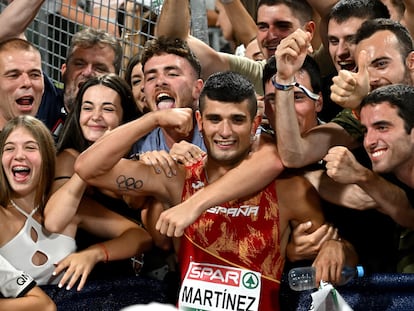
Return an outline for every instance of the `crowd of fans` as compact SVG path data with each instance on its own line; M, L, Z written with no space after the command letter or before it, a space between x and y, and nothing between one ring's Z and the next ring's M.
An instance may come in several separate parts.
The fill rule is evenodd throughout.
M362 265L368 273L414 273L414 210L411 199L414 193L414 0L342 0L219 0L207 2L205 18L210 27L219 27L226 44L219 50L193 35L189 0L70 1L10 0L0 16L0 153L1 159L0 224L3 229L0 238L0 310L31 310L80 309L103 310L103 304L113 300L115 309L144 302L156 301L182 308L209 310L232 310L248 306L248 310L295 310L296 304L279 298L284 273L292 266L309 265L316 267L316 286L322 281L340 285L342 267ZM43 5L49 7L49 36L55 38L44 61L60 68L60 76L50 76L42 70L42 52L24 33ZM152 280L161 285L145 299L136 297L137 293L149 290ZM56 39L70 36L70 45L56 53ZM124 286L112 290L104 300L101 296L121 280ZM88 290L88 301L77 298ZM142 280L148 280L148 288L142 288Z

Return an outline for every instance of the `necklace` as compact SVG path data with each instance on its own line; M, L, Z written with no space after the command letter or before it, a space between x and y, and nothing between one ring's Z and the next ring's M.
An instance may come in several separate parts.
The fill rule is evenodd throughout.
M18 210L20 211L24 211L24 209L23 209L19 206L11 199L10 201L13 206ZM28 214L33 215L37 210L39 206L36 206L36 207L32 209L31 213Z

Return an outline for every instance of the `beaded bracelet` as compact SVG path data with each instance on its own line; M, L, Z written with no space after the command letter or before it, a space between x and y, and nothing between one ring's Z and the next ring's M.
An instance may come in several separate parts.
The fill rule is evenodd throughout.
M106 247L103 243L102 243L97 244L101 247L105 255L105 258L104 263L107 263L109 259L109 255L108 251Z

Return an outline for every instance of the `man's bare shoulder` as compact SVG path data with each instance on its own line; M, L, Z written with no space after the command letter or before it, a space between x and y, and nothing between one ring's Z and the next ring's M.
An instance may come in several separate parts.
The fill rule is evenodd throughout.
M299 223L311 220L315 224L323 224L323 215L321 211L320 200L318 193L309 181L305 177L300 174L291 174L285 173L276 180L276 189L281 213L285 216L284 219L288 221L292 221L295 223Z
M321 124L312 128L303 134L303 137L308 140L311 144L315 144L315 146L324 149L323 146L330 148L335 145L341 145L346 146L351 149L359 145L358 141L362 135L362 131L356 129L356 120L353 124L346 122L336 122L332 121L327 123Z
M281 175L277 179L276 184L276 188L278 195L279 199L284 198L284 197L289 198L290 195L294 194L297 196L303 195L310 191L314 190L313 186L310 183L304 176L298 173L293 174L291 173L286 173Z

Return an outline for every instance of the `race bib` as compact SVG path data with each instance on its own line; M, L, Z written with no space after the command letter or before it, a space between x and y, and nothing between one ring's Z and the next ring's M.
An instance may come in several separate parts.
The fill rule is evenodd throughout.
M255 311L259 310L259 305L261 285L261 274L253 271L231 267L204 263L199 263L191 262L181 286L179 297L179 309L190 311L225 310L238 310Z

